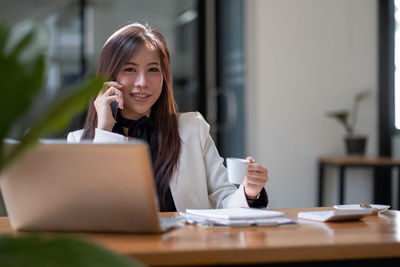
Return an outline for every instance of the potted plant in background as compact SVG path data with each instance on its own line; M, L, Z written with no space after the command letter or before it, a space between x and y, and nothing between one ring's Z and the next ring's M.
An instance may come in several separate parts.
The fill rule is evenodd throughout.
M13 162L36 143L39 138L50 132L57 131L67 126L72 117L85 107L89 98L97 93L104 80L100 78L92 77L53 100L51 105L32 120L29 126L18 129L15 134L20 143L11 150L5 147L3 139L9 136L12 129L19 123L22 118L31 113L32 104L40 97L41 89L45 74L45 53L49 37L43 27L31 22L23 22L10 29L0 22L0 90L1 94L0 101L0 172ZM89 267L114 266L129 267L142 265L132 259L128 259L92 243L77 238L70 235L63 235L39 233L31 234L27 233L22 235L0 235L0 267L7 266L82 266Z
M352 108L349 110L343 110L331 112L326 113L328 116L337 120L344 126L346 133L345 137L344 137L346 152L349 155L353 155L362 156L365 154L367 141L367 135L358 134L355 129L360 102L371 94L371 90L365 90L355 95L353 102Z

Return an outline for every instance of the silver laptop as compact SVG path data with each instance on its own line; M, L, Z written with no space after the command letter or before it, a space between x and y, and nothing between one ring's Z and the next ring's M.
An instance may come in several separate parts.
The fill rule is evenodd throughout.
M154 181L150 156L147 144L140 142L129 144L70 144L66 143L42 141L7 169L0 178L0 183L6 208L12 227L17 230L28 231L91 231L114 232L160 233L166 230L172 226L176 226L176 221L167 220L162 226L158 214L158 204Z

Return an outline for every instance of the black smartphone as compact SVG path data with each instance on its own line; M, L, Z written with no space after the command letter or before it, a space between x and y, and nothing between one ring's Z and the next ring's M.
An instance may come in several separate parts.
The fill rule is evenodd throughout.
M110 105L111 110L113 118L114 118L114 121L116 121L117 114L118 110L118 103L115 101L113 101Z

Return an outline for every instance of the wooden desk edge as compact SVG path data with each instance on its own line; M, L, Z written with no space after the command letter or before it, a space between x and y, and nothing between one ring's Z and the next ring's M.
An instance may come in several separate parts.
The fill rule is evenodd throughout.
M169 266L198 265L240 264L275 263L308 262L339 260L339 261L348 260L362 260L375 259L400 258L400 244L394 243L392 244L387 244L377 247L376 244L369 244L361 246L355 251L352 245L334 246L320 246L313 248L294 247L290 248L290 254L287 250L275 249L270 249L266 250L261 248L257 249L242 248L213 251L190 251L190 253L184 252L171 252L159 254L155 257L151 254L143 254L125 255L146 263L151 266ZM335 253L331 253L334 248Z
M224 250L213 251L201 250L193 250L181 252L173 252L159 253L156 258L150 253L136 253L133 255L127 255L147 263L151 266L163 266L172 265L176 266L193 265L208 265L231 264L249 264L272 263L309 262L327 261L336 260L340 261L347 260L363 260L393 258L400 258L400 242L390 242L377 246L376 243L358 245L357 249L354 249L354 245L327 245L323 246L319 245L306 247L300 246L289 247L290 253L287 252L288 246L283 250L280 248L271 248L267 250L264 248L231 248ZM334 209L327 206L325 207L295 208L275 209L285 212L288 218L295 219L298 211ZM386 213L398 214L398 211L388 210ZM288 227L284 225L276 227Z
M152 266L208 265L229 264L244 264L296 262L307 262L339 260L361 260L391 258L396 258L400 259L400 242L394 241L379 244L373 243L359 244L355 249L353 244L334 244L303 246L287 246L283 249L279 247L266 249L263 247L239 247L221 248L217 250L199 249L183 249L175 251L157 251L156 255L154 251L138 252L120 252L123 256L131 257ZM333 207L315 207L311 208L295 208L277 209L285 212L288 218L295 218L298 211L329 209ZM7 217L0 218L0 225L3 230L11 229ZM399 216L399 211L386 211L394 216ZM171 216L177 213L161 213L160 216ZM11 230L0 234L20 234ZM296 225L284 225L276 227L296 227Z

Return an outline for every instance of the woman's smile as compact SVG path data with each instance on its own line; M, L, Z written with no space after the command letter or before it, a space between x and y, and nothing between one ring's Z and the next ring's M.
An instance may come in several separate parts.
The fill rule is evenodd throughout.
M149 100L151 96L151 95L143 93L130 93L130 96L136 101L141 102L145 102Z

